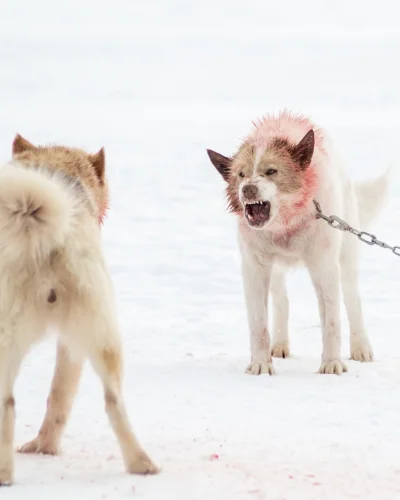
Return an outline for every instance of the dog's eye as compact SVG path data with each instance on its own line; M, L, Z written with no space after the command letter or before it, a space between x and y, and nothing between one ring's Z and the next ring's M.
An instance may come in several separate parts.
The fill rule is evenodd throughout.
M241 178L245 177L245 174L242 172L240 172L239 175L239 177L243 177Z
M266 175L269 176L277 173L277 170L272 168L271 168L266 171Z

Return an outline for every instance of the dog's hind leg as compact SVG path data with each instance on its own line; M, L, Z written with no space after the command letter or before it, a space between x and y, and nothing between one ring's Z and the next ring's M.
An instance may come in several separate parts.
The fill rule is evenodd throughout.
M18 373L21 360L18 349L0 346L0 486L11 485L13 480L14 464L14 449L15 403L13 392L13 387Z
M148 474L158 473L158 469L144 451L140 445L134 433L131 428L121 390L122 368L122 352L118 341L115 341L115 337L113 342L98 348L92 349L89 357L95 370L101 378L104 388L105 406L109 421L115 434L118 439L125 463L126 469L129 473Z
M369 362L373 360L373 353L365 328L358 285L358 269L357 265L358 257L358 241L350 235L344 234L343 246L341 256L341 280L343 297L348 319L350 331L350 347L351 359L363 362Z
M158 472L158 469L147 455L139 443L131 427L122 393L122 381L123 371L122 346L116 314L114 300L109 279L103 270L96 267L88 277L88 282L100 284L95 288L91 286L76 301L68 317L61 326L61 334L66 343L83 353L88 358L103 384L104 391L105 407L109 422L118 440L123 457L126 469L129 473L150 474Z
M289 313L289 304L284 273L281 271L274 269L272 274L271 285L271 292L273 304L273 318L272 341L272 347L271 352L272 356L280 358L286 358L290 356L288 327Z
M47 403L47 409L46 414L38 435L35 439L23 445L19 450L22 453L36 453L56 455L60 452L60 443L72 406L77 389L81 374L83 362L78 360L72 360L67 347L59 341L57 348L57 353L56 364L50 391Z

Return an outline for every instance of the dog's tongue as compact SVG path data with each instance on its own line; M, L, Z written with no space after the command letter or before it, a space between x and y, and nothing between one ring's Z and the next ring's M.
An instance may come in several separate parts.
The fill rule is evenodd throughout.
M269 214L269 209L267 204L257 204L253 206L253 215L256 217L260 215L263 215L268 216Z

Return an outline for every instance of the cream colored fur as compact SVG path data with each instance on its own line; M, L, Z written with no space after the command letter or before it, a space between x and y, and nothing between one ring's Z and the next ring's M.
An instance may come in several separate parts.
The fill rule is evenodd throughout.
M143 450L131 429L121 391L122 367L122 348L112 285L103 255L95 196L81 180L42 165L40 167L16 159L0 167L0 485L10 485L13 480L13 459L15 407L13 387L23 358L34 343L42 339L49 327L55 327L59 332L58 356L46 416L38 437L21 448L21 452L58 453L62 434L69 415L85 358L89 359L104 385L106 409L110 423L119 441L127 471L131 473L155 473L157 468Z

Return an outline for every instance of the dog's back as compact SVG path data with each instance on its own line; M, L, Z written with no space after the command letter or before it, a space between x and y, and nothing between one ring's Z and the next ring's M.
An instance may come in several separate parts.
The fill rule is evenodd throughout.
M85 281L87 265L92 266L97 262L104 266L100 242L99 221L102 217L100 199L105 204L107 193L101 193L101 184L106 192L104 180L98 179L97 192L95 182L96 168L90 169L92 157L78 150L68 150L64 148L36 148L18 136L14 144L14 160L0 167L0 312L7 325L3 325L4 334L0 333L0 343L10 341L12 336L23 347L43 335L50 323L60 324L79 294L84 295L91 284Z

